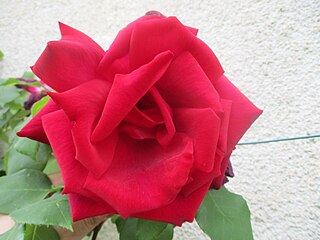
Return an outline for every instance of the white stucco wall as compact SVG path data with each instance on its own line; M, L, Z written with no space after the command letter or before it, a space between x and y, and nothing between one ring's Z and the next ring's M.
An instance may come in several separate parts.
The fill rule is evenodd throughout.
M112 41L118 30L147 11L153 9L159 10L166 15L175 15L186 24L200 29L199 36L212 47L225 69L227 76L255 103L265 111L260 118L242 140L257 140L320 133L320 63L320 0L257 0L171 1L167 0L157 1L93 1L64 0L56 1L22 1L0 0L0 48L5 54L5 59L0 65L0 77L9 76L19 76L28 66L33 64L49 40L59 38L57 20L62 21L88 34L106 49ZM243 195L249 203L252 213L252 221L255 238L259 240L279 239L320 240L320 139L275 143L252 146L239 146L232 156L236 176L228 185L232 190ZM185 224L182 228L176 230L175 240L202 240L207 239L194 224ZM112 227L107 226L110 237L101 237L101 239L116 239Z

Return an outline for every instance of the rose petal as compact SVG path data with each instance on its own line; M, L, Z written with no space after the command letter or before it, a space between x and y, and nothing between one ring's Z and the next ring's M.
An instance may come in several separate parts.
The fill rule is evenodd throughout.
M105 80L96 79L84 83L71 89L61 93L53 92L48 92L48 94L64 111L67 115L70 121L77 121L81 120L88 119L93 123L95 120L101 113L107 98L109 92L111 87L111 83ZM85 110L85 115L84 112L84 108Z
M223 113L220 117L221 122L220 129L218 135L218 141L217 146L215 152L214 167L211 172L207 173L202 172L197 170L193 171L190 176L196 180L185 186L183 190L183 193L186 197L204 185L211 182L214 188L218 189L222 184L220 181L220 176L225 173L225 168L226 168L225 164L229 161L229 157L226 159L227 145L227 139L229 123L231 107L232 103L230 100L221 99L221 104L223 109ZM213 180L219 178L219 180Z
M116 212L110 205L104 202L97 199L93 199L82 196L78 194L74 194L70 193L68 196L71 209L72 217L73 221L76 221L81 220L87 218L103 215L108 213L115 214Z
M220 97L205 74L195 58L188 52L183 52L173 60L165 75L163 77L156 85L166 102L173 108L206 108L210 107L217 112L222 111L220 101Z
M116 74L127 74L131 72L129 61L129 50L131 35L133 29L136 23L149 20L163 18L163 16L152 15L148 15L137 19L131 23L123 29L118 33L115 39L101 61L99 65L99 72L105 76L105 77L111 81L113 80Z
M231 101L221 99L221 103L223 110L223 114L220 114L220 118L216 115L215 115L219 122L219 128L215 130L216 132L211 134L216 137L215 148L211 147L207 145L200 145L194 146L196 152L198 148L208 152L212 149L212 161L213 165L209 168L200 168L194 167L191 172L190 176L193 180L185 185L182 191L183 195L187 197L195 191L202 187L202 186L212 182L214 178L220 176L221 172L224 167L222 167L226 152L227 143L227 139ZM206 123L201 124L201 119L206 117L204 115L197 120L200 128L206 128L203 126L212 125L213 121ZM203 159L204 155L201 156L196 157L195 161L200 158L204 161L208 159ZM195 134L202 131L196 128ZM200 136L198 139L202 140ZM208 148L201 148L205 146ZM186 126L188 126L186 121ZM197 139L196 137L192 139Z
M107 79L112 80L116 74L127 74L136 69L130 64L129 56L131 37L132 32L137 23L151 20L167 18L161 14L148 14L134 21L120 31L113 42L100 63L99 68L99 72L103 74ZM198 31L198 29L189 26L185 26L186 29L196 36ZM138 65L135 67L139 67Z
M194 165L190 174L189 179L192 179L182 188L182 194L186 197L203 186L211 182L216 175L214 175L215 168L220 170L221 159L219 162L219 156L216 154L221 125L221 119L209 108L203 109L181 108L179 109L174 109L174 120L177 127L177 131L184 132L193 139L194 149L194 159L195 157Z
M128 123L126 123L121 127L119 131L122 133L124 133L134 139L140 140L147 139L155 139L156 135L156 130L155 128L151 128L141 127Z
M232 101L232 106L230 112L230 118L226 137L227 141L225 156L221 164L220 175L213 180L212 185L216 189L220 187L223 183L225 172L228 165L229 159L233 149L243 135L251 125L259 116L263 112L259 109L245 96L223 75L214 85L217 90L222 98L227 99Z
M220 175L216 177L212 180L211 187L215 189L219 189L223 184L225 176L226 175L221 173ZM220 172L226 171L228 164L230 160L230 157L231 153L226 155L221 159L221 165Z
M190 180L183 188L181 192L185 198L186 197L187 197L196 191L200 188L201 188L205 185L212 183L214 178L218 176L219 176L220 172L221 166L220 166L225 156L225 154L220 151L218 147L216 150L217 150L214 158L215 169L214 167L211 172L204 172L200 170L194 169L191 173L189 178ZM216 171L217 172L216 168L219 170L217 175Z
M72 135L76 150L76 159L93 174L98 177L102 175L106 172L113 160L114 155L118 140L118 132L114 131L106 138L98 142L92 143L90 140L92 131L91 122L89 123L86 121L79 121L74 124L72 131Z
M196 28L188 26L184 26L194 35L197 36L199 30Z
M155 19L148 21L138 22L133 29L130 42L130 65L132 70L143 64L150 61L154 56L163 51L170 50L177 56L184 51L189 51L193 56L211 81L214 82L223 74L223 70L217 58L210 48L207 45L194 35L194 32L187 28L175 17L167 17L169 18Z
M189 41L190 36L194 36L191 32L186 29L175 17L170 17L168 18L154 19L149 21L137 22L135 25L131 35L129 54L130 62L131 69L135 69L140 66L149 62L158 54L165 51L171 50L176 56L184 50Z
M124 121L130 123L131 123L137 126L144 127L153 127L157 125L162 124L164 121L160 112L158 108L154 108L144 109L140 110L135 106L125 118Z
M184 197L183 194L179 194L175 200L170 204L166 206L148 211L140 213L133 215L133 217L141 218L146 219L171 223L175 225L180 226L186 221L191 222L193 221L196 213L203 199L209 188L210 184L206 184L188 196L189 197Z
M65 24L61 22L59 22L59 27L61 35L61 40L69 41L85 45L90 46L93 50L94 51L101 54L104 54L104 50L91 38L85 34L80 31Z
M102 59L104 52L102 48L87 36L79 31L68 26L60 23L60 29L62 36L61 40L49 42L46 48L32 68L32 71L44 82L56 91L60 92L65 91L91 79L97 78L96 70L101 59Z
M119 212L121 216L126 217L132 214L161 207L174 201L177 195L188 179L188 176L193 163L193 148L190 138L182 134L176 134L175 137L168 146L164 149L154 140L137 141L122 135L118 143L114 158L108 171L101 178L97 178L90 173L85 184L85 188L97 195Z
M132 109L135 105L146 93L163 75L172 61L173 55L169 50L156 56L152 61L127 75L117 75L112 86L106 103L101 117L93 133L91 140L93 142L99 141L107 137L118 125Z
M228 130L228 137L227 135L228 143L227 152L230 153L234 148L243 135L251 125L260 115L263 112L259 109L243 94L223 75L215 84L214 86L218 92L222 99L232 100L232 106L230 114L230 118Z
M189 46L188 50L194 57L212 83L214 83L223 75L224 71L218 59L214 53L209 46L200 39L195 37L194 37L190 43Z
M59 104L66 113L70 121L75 121L72 128L72 135L76 150L76 159L82 163L87 169L98 176L101 176L108 168L112 160L116 144L117 144L117 133L115 132L102 141L95 143L90 142L91 135L99 116L100 116L108 95L111 85L112 84L104 80L92 80L62 93L51 93L49 94L57 104ZM82 114L85 108L86 114Z
M218 116L209 108L202 109L184 108L175 108L174 111L174 121L178 132L182 132L186 134L193 140L194 150L194 163L193 170L200 170L203 172L211 172L215 164L214 157L215 159L216 146L217 146L220 129L220 120ZM195 177L194 179L196 182L197 180Z
M224 99L221 99L221 105L223 109L223 114L219 117L221 117L221 123L219 135L218 143L216 151L215 167L213 170L212 176L216 177L220 175L225 173L225 169L222 167L223 163L224 157L227 153L228 134L229 128L229 123L231 111L232 103L232 101Z
M172 110L170 106L164 100L159 92L156 87L152 87L149 92L153 98L155 102L159 108L160 113L161 112L164 122L165 127L159 127L157 133L157 138L160 145L164 146L168 145L174 136L176 132L174 124L172 118Z
M46 105L16 134L20 137L27 137L34 140L47 144L49 144L49 142L45 132L44 131L42 122L41 118L45 115L52 112L59 110L60 108L50 99Z
M82 187L84 183L87 176L88 172L75 158L76 151L74 146L71 132L72 124L67 117L65 113L61 110L47 114L42 117L43 125L45 131L47 135L53 150L55 156L57 160L60 167L64 184L64 193L77 192L83 193L84 192Z

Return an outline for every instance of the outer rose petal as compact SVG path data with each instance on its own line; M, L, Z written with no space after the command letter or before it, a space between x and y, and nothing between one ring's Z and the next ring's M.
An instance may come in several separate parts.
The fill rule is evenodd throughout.
M211 81L215 81L223 74L223 70L218 60L210 48L206 44L196 37L198 29L188 26L184 26L174 17L167 18L161 14L152 15L154 14L144 16L131 23L119 32L116 38L105 55L99 66L99 71L111 81L116 73L126 74L140 66L139 63L132 59L132 51L133 47L138 40L134 42L133 34L138 24L155 20L164 20L172 23L172 26L168 26L168 29L160 29L161 21L152 23L148 25L151 29L150 34L148 32L141 38L145 38L139 46L144 54L151 49L143 49L150 46L144 45L150 38L151 47L159 47L165 51L169 49L171 50L182 49L179 45L186 46L182 43L187 42L188 48L183 49L191 52L197 59ZM156 55L161 52L160 50L156 52L150 52L150 60ZM162 47L167 44L170 44L171 48ZM178 37L177 36L181 37L176 41L172 41ZM148 62L146 59L142 64ZM153 27L154 23L158 26ZM160 35L162 30L164 34ZM168 36L172 31L172 35ZM161 39L160 43L157 39ZM140 48L135 51L141 50Z
M263 112L259 109L243 94L223 75L214 85L219 94L221 98L231 100L232 102L228 132L228 141L227 152L230 153L234 148L243 135L251 125L260 115Z
M92 132L102 111L112 84L104 80L92 80L62 93L51 93L49 94L57 104L59 104L70 120L75 122L72 127L72 135L76 151L75 158L79 161L90 171L99 176L101 176L107 169L111 163L117 141L117 133L111 134L109 138L104 139L104 141L96 143L92 143L90 140ZM82 114L85 108L86 114Z
M104 53L104 50L91 38L85 34L80 31L65 24L61 22L59 22L59 26L62 38L61 40L71 41L76 43L83 44L90 46L95 52L102 54Z
M130 63L131 69L134 69L142 64L150 61L157 54L166 50L170 50L177 56L183 51L189 51L193 56L211 81L214 82L223 74L223 70L217 58L210 48L190 31L175 17L167 17L169 18L156 19L137 23L132 32L130 43Z
M219 188L223 183L224 176L226 169L228 165L230 155L235 146L244 134L254 121L258 118L262 111L259 109L245 96L223 75L214 85L217 90L222 98L227 99L232 101L232 105L230 115L227 138L227 144L226 155L222 162L220 171L221 175L217 177L213 180L212 184L214 188Z
M230 114L232 105L232 101L223 99L221 99L221 103L223 110L223 114L221 117L221 123L219 136L218 143L216 151L215 167L214 167L212 176L213 175L215 177L221 174L224 174L225 170L221 169L222 163L222 161L224 157L227 153L227 149L228 135L229 126Z
M81 32L66 25L60 23L60 28L62 36L61 40L49 42L46 48L32 68L32 71L44 82L56 91L60 92L65 91L91 79L97 78L97 74L96 70L100 61L102 58L104 53L103 49L90 38Z
M88 174L88 172L75 158L75 154L76 154L71 133L72 124L67 117L65 113L61 110L48 114L42 117L44 129L47 135L53 150L55 156L57 160L61 170L63 180L65 185L64 190L65 193L74 192L84 193L83 189L83 185Z
M165 222L171 223L180 226L186 221L191 222L193 221L196 213L203 199L209 188L210 184L206 184L191 194L187 197L184 197L183 194L179 194L175 200L170 204L166 206L149 211L144 212L133 215L133 217Z
M74 221L107 213L117 213L108 204L102 201L96 196L82 187L87 177L88 172L75 158L76 151L74 146L71 132L72 124L68 119L64 112L60 110L43 117L44 127L48 136L61 170L64 183L65 184L64 193L69 193L69 197L72 215ZM88 196L96 200L94 200L84 196ZM83 196L79 195L80 194L85 195ZM60 135L63 134L63 137Z
M197 36L199 30L196 28L188 26L185 27L194 35Z
M110 213L111 214L116 214L117 212L108 204L104 202L97 199L93 199L82 196L78 194L74 194L70 193L68 196L70 204L72 216L73 221L76 221L87 218L106 214Z
M155 15L146 15L134 21L127 26L118 33L115 39L101 61L99 67L99 72L101 73L111 81L114 79L115 74L127 74L131 72L129 64L129 50L131 34L134 27L136 23L149 20L162 18L165 16Z
M131 217L136 217L146 219L158 221L168 222L176 225L181 226L184 221L192 222L205 194L208 190L210 184L206 184L193 193L187 197L185 197L181 194L178 195L174 202L166 206L152 210L135 214ZM111 213L117 213L110 205L102 201L97 200L93 200L74 194L69 194L69 198L73 220L75 221L90 217Z
M39 111L39 113L34 116L17 134L20 137L27 137L34 140L47 144L49 144L49 142L45 132L44 131L42 122L41 118L45 115L52 112L59 110L60 108L50 99L46 105Z
M53 92L48 92L48 94L64 111L68 117L70 121L75 121L87 119L93 122L101 113L105 103L111 87L111 83L105 80L95 79L84 83L76 87L61 93ZM85 110L85 114L83 114L84 108Z
M225 162L223 161L229 160L225 158L227 147L227 140L229 120L231 105L231 101L227 100L221 99L221 103L223 110L223 114L220 114L220 124L218 132L214 135L218 138L216 148L214 149L215 151L213 163L213 167L210 172L206 171L206 172L200 170L194 167L189 177L194 181L190 181L182 190L184 196L188 196L195 191L205 185L212 182L214 178L218 177L225 172L224 167ZM217 187L218 188L221 186Z
M190 138L183 134L176 134L175 137L168 146L164 150L155 140L145 140L140 142L123 135L119 140L114 158L108 171L101 178L97 178L90 173L84 187L98 196L111 205L121 216L126 217L136 213L161 207L174 201L177 195L188 179L189 173L193 163L193 146Z

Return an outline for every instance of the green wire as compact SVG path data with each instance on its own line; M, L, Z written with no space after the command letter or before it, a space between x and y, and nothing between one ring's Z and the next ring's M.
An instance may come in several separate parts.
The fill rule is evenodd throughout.
M267 143L279 142L286 141L299 140L304 139L319 138L320 136L320 134L317 134L315 135L302 136L287 138L274 139L268 140L257 141L245 142L241 142L236 145L251 145Z

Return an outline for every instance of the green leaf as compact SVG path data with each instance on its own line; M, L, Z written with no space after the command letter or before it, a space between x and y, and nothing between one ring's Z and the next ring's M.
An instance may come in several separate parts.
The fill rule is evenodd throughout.
M34 81L36 82L32 82L25 84L29 86L34 86L43 87L43 85L39 82L41 81Z
M6 104L7 107L8 105L11 114L16 114L18 111L25 110L24 105L24 104L27 100L26 93L25 95L23 91L21 91L20 94L21 94L20 96L16 98L12 101ZM30 111L29 109L28 111Z
M159 235L157 240L171 240L173 238L174 232L174 226L172 224L168 224L164 230L159 234L161 235Z
M4 86L0 87L0 105L2 105L4 104L12 101L20 95L19 90L17 88L9 86Z
M10 109L6 106L1 108L0 109L0 119L3 119L5 117L3 115Z
M253 240L252 229L250 221L250 212L247 205L245 200L239 195L229 192L224 186L219 190L212 190L208 191L200 207L197 212L196 219L200 227L211 239L226 240Z
M116 224L117 220L122 217L118 216L120 215L114 214L111 218L111 222L114 224Z
M120 235L120 240L137 240L136 233L136 231L138 223L138 219L134 218L129 218L125 219L119 218L116 223L117 224L117 228Z
M2 51L0 49L0 61L3 59L4 55Z
M40 145L40 143L36 141L28 139L29 138L18 138L17 142L15 143L14 147L16 150L17 151L22 154L30 157L35 160L36 159L36 155L39 149Z
M31 111L33 117L34 116L48 103L48 102L50 98L48 97L50 96L47 96L40 99L40 100L33 104Z
M12 86L20 83L20 81L15 78L9 78L3 81L1 81L0 86Z
M0 160L0 172L2 171L4 170L4 162L1 158ZM0 177L4 175L1 175L1 172L0 175Z
M34 79L35 77L34 73L30 71L25 71L22 76L22 78L29 79Z
M30 94L27 90L23 89L19 89L19 92L20 96L13 100L15 101L12 102L16 105L20 105L22 107L25 101L27 101L28 97L29 99ZM8 103L11 104L12 104L12 103Z
M8 158L6 154L3 158L3 169L6 173L8 169ZM0 186L1 188L1 184Z
M118 231L120 235L120 240L168 240L172 239L173 235L173 225L161 222L157 222L155 221L132 218L123 219L119 215L111 220L116 224Z
M137 238L139 240L151 240L158 239L159 236L164 230L167 226L169 224L162 222L158 222L149 220L145 220L139 219L137 227L137 234L136 232Z
M60 238L57 232L51 227L35 225L31 225L27 224L26 227L24 234L24 240L42 240L46 239L51 240L59 240Z
M9 139L8 135L7 135L5 130L4 129L0 129L0 140L7 144L9 144ZM0 149L0 154L2 157L2 150L4 149Z
M29 169L25 169L12 175L6 176L0 178L0 213L10 213L17 209L34 202L43 199L51 191L51 183L47 176L43 173L39 171Z
M52 155L52 151L51 146L46 144L40 143L40 145L36 154L36 158L34 159L38 162L42 162L41 161L45 163L47 163L47 162Z
M11 175L24 169L32 169L42 171L45 167L50 156L51 155L49 151L50 147L44 144L40 144L40 146L36 156L36 159L33 159L29 156L22 154L18 152L12 147L8 150L6 154L7 160L7 171L8 175Z
M52 154L49 158L49 159L45 168L43 171L43 172L47 174L47 175L60 172L60 168L55 157Z
M41 171L45 168L50 157L52 157L52 150L49 145L40 143L26 138L20 138L15 135L13 143L9 149L6 153L7 161L7 171L9 175L17 172L23 169L33 169Z
M23 225L16 225L8 231L3 234L0 235L0 240L24 240L23 227Z
M66 195L62 195L59 193L55 193L52 197L42 200L33 203L15 211L9 215L18 223L23 223L39 225L46 225L59 226L67 229L72 231L72 221L68 199Z

